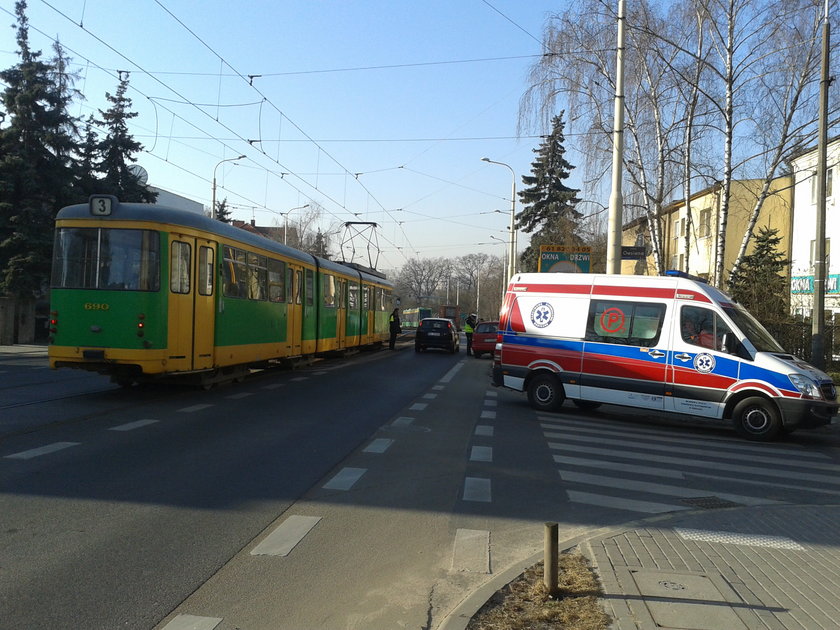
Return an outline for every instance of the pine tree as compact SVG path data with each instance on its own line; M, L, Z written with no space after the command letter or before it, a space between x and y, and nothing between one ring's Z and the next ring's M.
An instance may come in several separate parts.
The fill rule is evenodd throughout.
M51 64L40 60L41 52L30 50L25 0L19 0L15 6L19 63L0 73L0 78L6 86L0 99L7 116L7 126L0 130L0 256L0 292L30 298L41 295L49 281L54 216L59 208L79 200L75 189L72 156L76 146L76 121L67 111L73 93L70 87L70 80L64 71L67 61L60 46L56 46L56 60Z
M135 162L134 155L142 150L143 146L130 135L127 124L129 120L137 116L136 112L130 111L132 100L126 96L128 85L128 73L124 73L121 77L115 96L106 92L106 98L112 104L107 111L100 111L102 125L106 128L105 137L99 144L99 151L102 157L98 169L104 176L100 183L101 193L116 195L123 202L136 202L155 203L158 194L152 191L129 170L130 163Z
M225 223L231 223L232 218L231 213L231 209L229 208L227 198L225 198L221 201L216 201L216 207L215 212L213 216L218 220Z
M579 201L576 195L578 190L567 187L563 182L569 177L573 166L565 160L563 112L552 119L552 131L540 147L533 151L538 157L532 163L532 175L522 175L522 182L528 187L517 193L524 208L517 216L517 227L528 233L532 232L549 224L565 223L566 228L574 227L583 215L574 208Z
M728 288L731 296L748 310L760 321L765 324L779 323L786 320L788 316L789 289L788 280L784 275L790 263L777 248L782 239L777 235L779 230L762 227L754 238L754 248L752 253L744 257L737 271L730 276Z

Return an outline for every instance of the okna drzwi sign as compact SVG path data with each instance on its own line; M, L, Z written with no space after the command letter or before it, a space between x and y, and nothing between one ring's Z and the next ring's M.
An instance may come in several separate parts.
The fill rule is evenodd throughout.
M567 272L588 273L590 270L591 246L555 246L541 245L540 250L539 272Z
M793 276L791 279L791 294L814 294L814 276ZM824 290L826 294L836 294L840 293L840 274L832 274L827 276Z

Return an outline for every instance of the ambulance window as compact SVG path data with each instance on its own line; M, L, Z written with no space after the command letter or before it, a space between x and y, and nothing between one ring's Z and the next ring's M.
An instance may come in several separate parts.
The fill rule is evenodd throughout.
M609 343L650 347L657 343L660 335L666 306L662 304L626 302L604 300L592 302L587 329L587 340Z
M706 308L690 306L683 306L680 313L680 328L682 339L689 344L713 350L721 350L722 346L723 335L732 331L728 325L713 311Z

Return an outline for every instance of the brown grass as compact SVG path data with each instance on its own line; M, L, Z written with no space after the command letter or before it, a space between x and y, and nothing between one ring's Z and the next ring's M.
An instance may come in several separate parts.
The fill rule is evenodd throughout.
M519 577L501 589L480 609L467 626L467 630L605 630L609 627L610 619L598 601L601 591L597 578L582 554L576 552L559 554L559 596L555 599L550 598L543 582L543 563L538 564L528 569Z

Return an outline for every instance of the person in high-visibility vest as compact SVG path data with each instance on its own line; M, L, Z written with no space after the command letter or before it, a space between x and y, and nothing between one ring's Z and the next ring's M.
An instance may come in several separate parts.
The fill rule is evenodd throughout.
M399 308L395 308L392 313L389 319L389 330L390 334L389 349L394 350L397 335L401 333L401 324L398 312Z
M472 352L472 339L475 327L478 321L477 316L474 312L467 317L464 326L464 331L466 335L467 341L467 348L466 352L469 356Z

